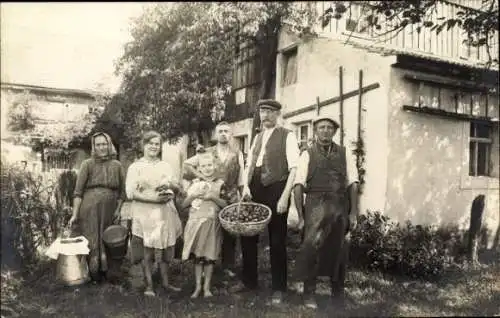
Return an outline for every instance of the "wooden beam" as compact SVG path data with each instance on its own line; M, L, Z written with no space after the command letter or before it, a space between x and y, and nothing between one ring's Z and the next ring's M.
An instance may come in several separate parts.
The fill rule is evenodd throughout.
M339 94L341 97L339 103L340 103L339 107L340 129L340 145L344 147L344 112L343 103L344 99L343 92L343 68L341 65L339 68Z
M499 122L490 117L477 116L469 114L449 112L444 110L425 106L419 107L405 105L401 108L406 111L419 113L454 119L466 121L477 121L490 123Z
M362 132L361 128L362 112L362 93L358 95L358 125L357 138L358 142L361 141L361 136ZM362 91L363 79L363 70L359 70L359 91Z
M318 96L316 99L316 107L317 105L316 110L316 115L319 116L320 108L320 100Z
M340 101L341 98L346 99L356 96L360 93L360 89L356 89L346 93L341 96L337 96L320 102L319 106L320 108ZM316 110L317 106L316 103L311 105L283 114L284 119L288 118L308 112ZM363 93L365 93L380 87L380 83L373 83L362 88L361 93Z

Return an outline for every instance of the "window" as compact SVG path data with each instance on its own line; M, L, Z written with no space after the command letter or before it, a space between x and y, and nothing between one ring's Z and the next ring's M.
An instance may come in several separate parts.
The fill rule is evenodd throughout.
M282 87L294 84L297 82L297 51L298 53L297 47L295 47L282 53L283 57L283 62L282 83Z
M236 59L233 74L233 89L235 90L256 84L259 82L259 75L256 71L259 61L259 57L257 54L257 50L255 45L250 43L242 43L237 47L236 54Z
M46 171L48 171L60 169L71 169L72 167L72 163L73 163L70 155L59 153L52 153L54 154L49 154L46 159L45 166Z
M491 160L490 160L492 144L492 125L474 122L471 122L470 125L469 152L469 176L489 176L491 169Z
M487 96L486 92L476 91L468 91L457 88L443 87L425 82L416 82L414 85L414 94L413 105L416 107L424 107L440 109L452 113L466 114L475 116L488 117L494 117L495 111L495 106L490 107L491 101L495 99L495 95L491 95Z
M235 90L235 99L236 105L240 105L244 103L245 103L246 99L246 88L243 88Z
M298 143L299 141L299 148L307 147L307 146L311 139L310 127L310 123L303 123L305 124L301 124L297 125L297 132L296 132Z

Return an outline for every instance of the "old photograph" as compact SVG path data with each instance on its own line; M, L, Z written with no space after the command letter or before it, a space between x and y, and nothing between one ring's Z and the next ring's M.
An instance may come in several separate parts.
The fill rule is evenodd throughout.
M494 0L409 0L401 1L183 2L1 2L1 172L1 318L34 317L367 317L500 316L500 244L499 3Z

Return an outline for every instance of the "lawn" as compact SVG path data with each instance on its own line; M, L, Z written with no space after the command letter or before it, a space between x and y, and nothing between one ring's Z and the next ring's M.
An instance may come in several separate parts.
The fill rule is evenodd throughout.
M49 270L24 285L17 299L22 306L20 317L324 317L365 316L449 316L458 315L489 316L500 315L500 263L491 256L479 268L458 270L445 276L435 282L426 282L355 269L348 271L347 288L348 301L344 309L333 306L329 301L326 282L319 283L319 307L316 312L301 307L301 296L291 290L284 305L277 307L267 305L270 283L269 263L265 251L261 250L263 261L259 264L261 288L257 294L228 294L227 287L236 281L223 277L219 270L215 277L213 289L215 296L210 299L191 300L189 296L192 291L194 281L191 264L177 262L172 265L171 276L175 284L182 287L182 292L175 295L169 295L160 292L154 299L142 295L142 278L140 266L123 265L125 279L119 284L86 285L76 288L70 288L57 285L53 281L53 272ZM293 268L296 251L290 247L290 267Z

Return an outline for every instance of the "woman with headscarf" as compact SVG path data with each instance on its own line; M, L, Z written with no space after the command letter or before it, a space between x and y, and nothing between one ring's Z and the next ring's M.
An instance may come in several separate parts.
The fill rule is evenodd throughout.
M168 291L176 292L181 290L170 284L168 277L168 264L174 256L176 240L182 235L182 225L174 201L174 194L178 193L180 186L172 168L168 163L160 159L160 153L162 142L161 135L153 130L144 134L143 139L143 150L144 156L131 164L128 170L126 182L126 190L128 198L132 200L130 211L132 218L132 228L133 240L140 241L144 251L142 263L146 285L145 296L156 296L153 289L152 272L153 259L159 264L162 280L162 286Z
M125 197L125 179L123 167L116 157L116 151L109 135L101 132L94 134L91 138L91 158L82 162L77 178L74 194L73 213L69 223L70 227L77 221L82 235L86 237L89 242L90 253L88 259L90 274L93 281L98 282L104 277L110 265L105 250L102 235L105 229L110 226L119 215L122 202Z

